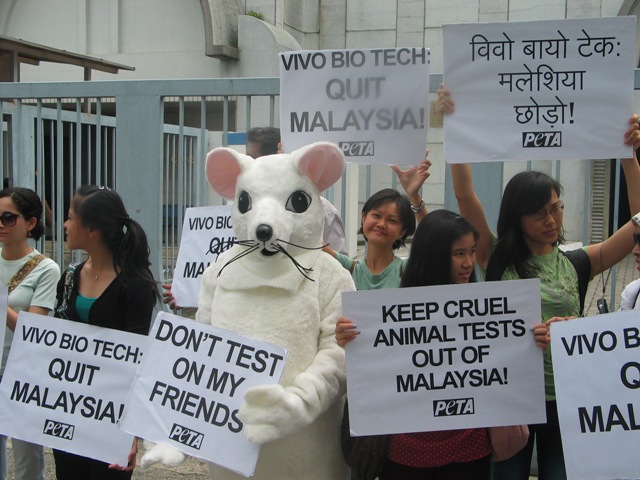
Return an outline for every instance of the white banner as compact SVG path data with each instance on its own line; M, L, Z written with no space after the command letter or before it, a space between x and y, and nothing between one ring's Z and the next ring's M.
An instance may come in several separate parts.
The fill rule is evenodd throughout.
M636 17L615 17L548 21L447 25L443 27L444 51L444 82L455 102L455 114L445 116L445 158L448 163L521 160L593 159L631 157L632 149L622 143L633 109L634 72L636 53Z
M236 238L231 225L231 205L218 206L196 207L186 209L182 233L176 265L174 272L171 290L177 305L181 307L197 307L201 280L203 272L210 264L215 262L220 254L231 247Z
M640 441L640 332L638 318L640 311L633 310L551 324L551 342L557 403L567 475L569 479L581 480L640 479L640 457L637 452Z
M390 289L343 293L343 314L359 327L362 333L346 346L347 377L351 430L355 436L379 434L432 431L545 422L545 408L542 351L536 346L530 328L541 321L539 279L502 282L488 282L430 287Z
M286 360L286 351L279 347L243 337L234 333L185 319L162 311L155 320L144 360L140 366L122 422L123 429L151 441L168 443L189 455L207 460L246 476L253 475L259 452L259 445L250 443L243 434L243 425L236 414L244 402L244 393L249 387L278 383Z
M339 145L346 157L346 162L369 164L419 164L425 156L429 115L429 48L389 48L383 49L296 51L280 53L280 117L283 148L288 152L316 141L329 141Z
M136 369L143 356L145 336L24 312L20 312L8 361L0 387L0 433L12 437L111 463L126 465L133 438L121 430L118 425Z

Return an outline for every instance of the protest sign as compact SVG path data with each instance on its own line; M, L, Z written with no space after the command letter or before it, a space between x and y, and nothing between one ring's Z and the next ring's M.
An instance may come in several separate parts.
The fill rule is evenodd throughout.
M143 356L145 336L24 312L20 312L8 361L0 387L0 433L8 436L58 449L110 463L127 464L127 457L131 449L133 438L121 430L118 425L136 368Z
M445 116L445 160L450 163L491 161L589 159L631 157L632 149L622 143L633 109L634 72L636 43L636 17L618 17L548 21L447 25L443 29L444 51L444 82L455 102L455 113Z
M284 149L289 152L315 141L328 141L336 143L344 152L347 162L369 164L419 164L425 157L429 111L429 50L422 48L390 48L384 49L297 51L280 53L280 109L281 133Z
M231 247L236 239L231 223L231 205L213 206L188 208L185 213L182 234L171 290L177 305L184 307L197 307L202 274L210 264L215 262L220 254Z
M640 460L638 445L640 438L640 364L638 355L640 347L640 330L638 326L638 310L632 310L562 322L556 322L551 325L551 342L557 403L567 475L569 479L584 479L601 480L639 478Z
M253 475L259 452L259 445L250 443L243 434L243 425L236 413L242 405L245 391L254 386L277 383L284 367L287 352L279 347L243 337L237 334L161 312L154 323L144 360L138 371L122 422L123 429L151 441L168 443L187 454L207 460L246 476Z
M542 351L536 346L530 328L541 321L539 279L511 281L351 292L343 294L343 314L354 321L362 332L346 346L347 378L351 431L355 436L430 431L545 422L545 408Z
M8 301L8 290L6 286L0 286L0 312L2 312L0 316L2 320L2 325L6 325L6 320ZM0 328L0 359L3 358L4 352L4 346L5 338L7 327L3 327L5 328Z

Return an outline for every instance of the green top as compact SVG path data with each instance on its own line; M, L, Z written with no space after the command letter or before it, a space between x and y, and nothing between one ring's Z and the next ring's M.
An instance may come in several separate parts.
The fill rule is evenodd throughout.
M530 269L540 281L541 287L541 305L542 321L546 322L553 316L580 316L580 304L578 284L578 274L570 261L556 246L551 253L544 255L531 256L527 263ZM545 396L547 400L555 400L555 387L553 377L553 371L550 347L544 353L545 389ZM512 280L519 279L513 267L509 267L502 276L502 280Z
M395 256L393 260L380 274L372 274L368 268L363 258L355 261L349 257L336 251L336 257L346 270L350 270L357 290L369 290L387 288L399 288L401 283L401 273L407 260Z

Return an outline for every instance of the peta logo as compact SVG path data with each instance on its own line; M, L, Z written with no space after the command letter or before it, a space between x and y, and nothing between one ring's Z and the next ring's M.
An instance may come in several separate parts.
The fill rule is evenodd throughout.
M473 398L466 398L464 399L434 400L433 404L434 416L437 417L448 416L467 415L475 413L474 406L474 402Z
M47 419L44 426L43 434L48 435L67 440L72 440L73 438L75 427L72 425L67 424Z
M556 147L562 147L562 133L557 131L555 132L522 132L523 140L522 146L525 148Z
M173 424L172 429L169 436L170 439L185 445L199 450L201 448L204 437L203 434L185 427L181 426L177 424Z
M374 156L374 141L369 141L367 142L340 142L339 145L340 148L346 157L355 156Z

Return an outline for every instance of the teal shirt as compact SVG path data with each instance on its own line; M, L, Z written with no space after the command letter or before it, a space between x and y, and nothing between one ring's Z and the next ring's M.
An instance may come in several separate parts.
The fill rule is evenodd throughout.
M370 290L386 288L399 288L401 283L401 274L407 260L395 256L393 260L383 271L378 274L372 274L368 268L363 258L354 262L354 260L347 256L336 252L336 257L346 270L350 270L357 290Z
M81 321L88 324L89 318L89 312L92 306L95 302L97 298L91 298L83 296L79 293L76 300L76 311Z

